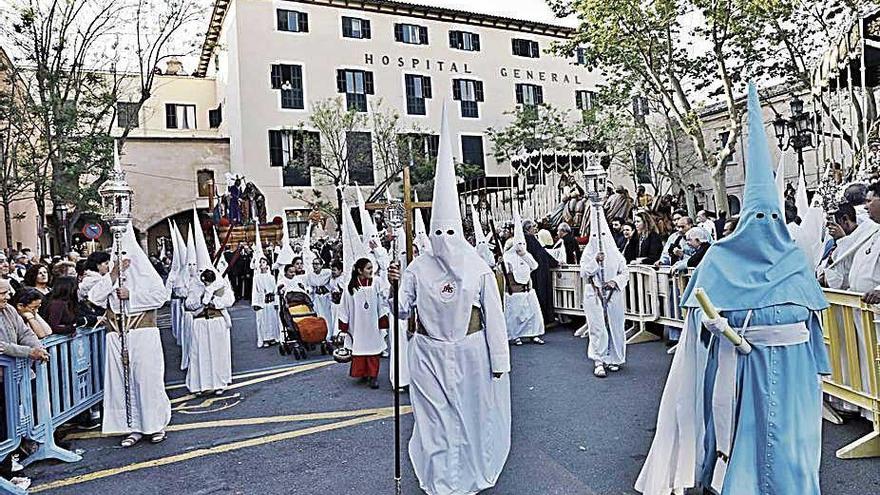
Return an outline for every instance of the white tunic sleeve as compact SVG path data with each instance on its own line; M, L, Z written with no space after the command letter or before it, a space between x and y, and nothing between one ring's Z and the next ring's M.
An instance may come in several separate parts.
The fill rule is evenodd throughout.
M105 308L108 306L108 301L114 289L114 285L109 274L107 274L100 277L100 278L92 287L89 291L88 296L89 301L93 304L100 307Z
M614 281L618 288L618 289L623 290L626 286L629 280L629 271L626 263L620 262L617 267L616 273L608 281Z
M510 361L508 335L500 297L495 279L490 272L481 277L480 302L483 313L487 343L489 348L492 373L504 373L510 371Z
M591 252L586 249L581 256L580 265L580 273L581 277L586 278L594 275L598 272L599 268L598 262L595 259Z
M265 278L258 273L254 275L253 282L251 298L251 305L254 307L258 307L262 308L265 304L265 291L263 286L265 283Z
M235 299L234 294L229 285L224 282L213 284L207 288L206 292L208 292L203 299L203 302L213 304L215 309L222 310L234 305Z
M416 282L415 277L410 271L404 271L398 289L398 313L397 318L402 320L410 318L413 309L416 305L417 299ZM390 290L389 292L389 307L393 307L393 300L390 299Z

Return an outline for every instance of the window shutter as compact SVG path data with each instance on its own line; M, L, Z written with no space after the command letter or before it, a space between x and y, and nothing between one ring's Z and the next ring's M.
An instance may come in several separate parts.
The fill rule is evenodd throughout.
M288 24L288 18L286 10L279 9L276 10L277 20L277 29L280 30L286 31L289 29Z
M395 39L396 41L401 42L403 41L403 25L398 23L394 26Z
M479 81L474 81L475 94L475 98L477 102L483 102L484 100L483 82Z
M420 36L420 44L428 45L428 30L426 26L419 26Z
M343 37L349 37L349 38L353 37L352 28L352 18L346 17L342 17L342 31Z
M458 40L460 38L461 34L460 32L454 31L449 31L449 41L450 45L448 45L452 48L461 48L460 43Z
M519 55L519 54L518 45L519 47L518 39L512 39L512 53L515 55Z
M361 20L361 28L362 38L366 39L370 39L371 37L371 30L370 21L368 20Z
M538 42L530 42L530 46L531 50L530 52L531 56L535 58L539 58L540 54L539 46Z
M480 51L480 38L479 34L471 34L473 50L476 51Z
M415 92L414 83L414 78L417 76L409 75L405 75L405 91L407 96L409 97L413 96Z
M309 32L308 25L308 14L301 12L297 12L298 26L300 32Z
M281 131L273 130L269 130L269 142L270 162L270 166L277 167L283 166L282 133Z
M455 79L452 81L453 99L457 101L461 100L461 81L463 80Z
M166 114L166 128L171 129L177 129L177 121L176 104L165 104Z
M423 97L428 99L432 98L431 78L427 76L423 76L422 79Z
M516 102L518 104L523 104L524 100L523 95L523 85L521 84L516 84L515 86Z
M364 84L365 94L372 95L374 94L374 86L373 73L369 71L364 71Z
M341 69L337 71L337 93L347 93L346 82L346 71Z
M583 97L584 95L582 91L577 91L575 92L576 108L577 108L581 110L585 110L585 106L583 102Z
M281 65L272 64L271 66L270 81L272 89L280 89L282 83L281 74Z
M536 85L535 87L534 85L535 104L543 104L543 90L541 86Z

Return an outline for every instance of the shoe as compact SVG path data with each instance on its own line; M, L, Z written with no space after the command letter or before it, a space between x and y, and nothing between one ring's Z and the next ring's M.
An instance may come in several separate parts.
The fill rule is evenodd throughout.
M523 343L521 339L519 338L515 338L513 342L514 345L519 346L523 345Z
M533 344L544 345L545 343L546 342L539 337L533 337L532 340Z
M153 444L157 444L162 442L167 438L165 430L158 432L151 435L150 442Z
M223 395L225 393L225 389L221 388L214 391L214 395L219 396Z
M607 370L611 372L618 372L620 369L620 365L613 364L609 364L607 367Z
M371 389L378 389L379 387L378 379L374 377L372 378L370 378L370 380L369 385Z
M605 378L607 375L604 366L601 364L599 364L595 366L594 371L594 376L601 378Z
M382 351L381 356L383 358L389 358L390 355L388 351Z
M128 448L133 446L139 442L142 439L143 435L139 433L132 433L125 437L120 444L121 448Z

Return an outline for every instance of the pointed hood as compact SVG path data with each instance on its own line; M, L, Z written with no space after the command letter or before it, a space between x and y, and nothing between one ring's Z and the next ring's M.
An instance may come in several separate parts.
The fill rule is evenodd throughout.
M585 213L589 215L588 225L589 233L589 239L584 248L583 256L594 259L600 250L600 241L601 243L601 250L605 255L606 262L616 259L618 263L625 265L627 264L623 256L617 247L608 225L604 210L604 208L591 208Z
M307 220L307 225L303 243L303 249L301 254L306 272L311 274L312 262L316 256L312 248L312 233L313 225L311 220Z
M295 254L291 245L291 241L289 233L287 221L283 221L283 232L281 244L281 248L273 264L274 268L282 267L292 263L295 256Z
M803 170L799 171L795 200L795 204L798 211L798 215L803 220L807 213L809 208L809 203L806 182Z
M193 209L193 226L195 238L194 237L195 244L194 244L197 260L197 267L199 273L207 269L214 269L210 254L207 247L206 241L202 227L200 223L196 209Z
M431 249L423 214L422 209L414 209L413 214L415 219L414 224L414 232L413 243L418 249L420 254L429 253ZM415 202L418 203L419 201L417 192L413 191Z
M363 244L368 245L370 241L374 241L378 244L380 242L378 230L374 222L372 217L366 207L365 202L360 187L356 185L356 189L358 201L358 205L360 218Z
M478 246L482 244L486 244L487 240L486 236L483 232L482 227L477 210L475 205L471 205L472 222L474 231L475 243Z
M718 310L748 310L789 303L817 310L827 307L825 297L803 252L792 239L784 222L784 214L780 207L779 196L771 169L771 160L756 88L750 83L748 99L748 149L744 198L738 226L734 232L713 245L700 263L682 297L684 307L699 307L693 289L700 287L704 289Z
M435 173L430 231L429 236L433 255L446 268L447 274L452 274L454 278L461 277L452 270L459 258L469 252L476 252L464 239L452 148L447 115L447 106L444 100L441 124L439 147Z
M343 198L342 207L342 224L343 264L345 274L350 274L353 267L356 261L361 258L369 258L369 253L357 233L351 214L351 210L346 200Z
M264 252L261 238L260 234L259 223L255 222L254 224L255 228L255 243L254 248L253 255L251 259L250 267L253 271L258 268L260 259L267 259Z
M513 236L506 250L511 249L516 249L517 246L521 246L524 250L526 247L526 241L523 226L523 221L519 212L515 211L513 215L513 227L514 229Z
M193 279L198 280L198 259L193 227L191 224L188 231L188 239L186 245L186 276L187 284L189 284Z
M121 245L118 251L115 245L112 251L115 264L115 253L121 252L121 258L130 260L129 268L125 272L125 278L124 285L131 291L127 309L131 314L161 307L162 303L170 297L170 289L166 288L165 284L138 242L132 226L130 222L119 240Z
M176 282L179 276L182 262L182 253L178 238L178 234L175 226L172 220L168 219L168 224L172 246L172 254L171 263L165 283L166 288L172 289L176 286Z
M188 247L179 228L176 223L172 221L174 232L177 239L177 244L180 251L175 253L175 257L179 258L177 268L177 276L173 286L173 288L181 288L185 287L188 281L189 275L187 264Z

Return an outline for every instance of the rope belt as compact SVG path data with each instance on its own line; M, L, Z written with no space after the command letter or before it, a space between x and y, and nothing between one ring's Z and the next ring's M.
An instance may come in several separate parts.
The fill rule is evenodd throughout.
M472 306L472 308L468 325L467 336L483 330L480 307ZM431 337L418 318L416 320L416 326L415 333L430 337Z
M157 327L157 310L149 310L139 313L128 315L128 330L144 328L153 328ZM104 321L107 331L119 333L119 329L117 323L117 316L112 309L107 308Z
M198 318L211 319L220 317L224 316L222 311L217 309L209 308L204 308L202 312L201 312L193 318Z
M737 385L737 364L738 354L733 344L728 339L716 338L719 342L718 355L718 364L713 391L712 407L716 440L717 458L713 474L711 485L716 492L720 493L728 465L733 441L733 419L738 392ZM809 341L809 332L804 322L789 324L748 327L752 315L750 311L742 328L734 328L738 333L754 346L764 346L783 347L801 344Z

